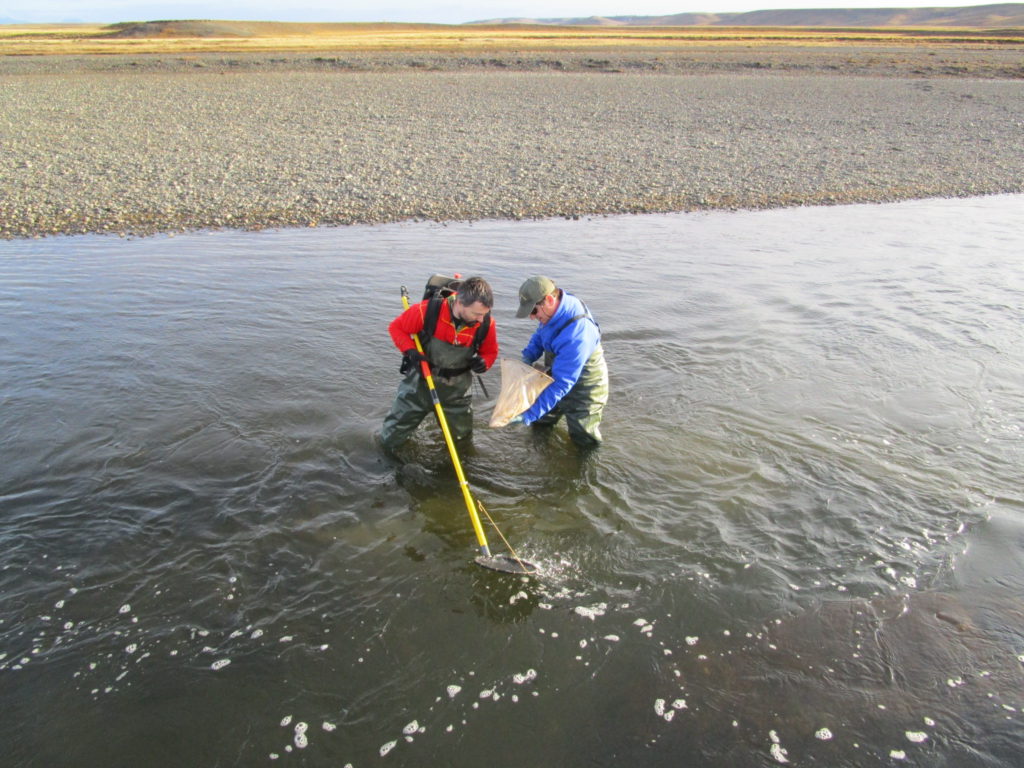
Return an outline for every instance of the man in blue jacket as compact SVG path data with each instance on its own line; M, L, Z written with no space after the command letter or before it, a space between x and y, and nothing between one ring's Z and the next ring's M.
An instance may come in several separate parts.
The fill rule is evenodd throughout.
M558 288L551 279L539 275L528 278L519 289L520 304L516 317L532 317L540 324L522 353L523 362L532 365L543 355L543 367L555 380L543 390L532 406L513 420L524 424L552 425L565 415L570 437L580 447L594 447L601 442L600 424L604 407L608 399L608 374L601 342L600 328L585 304L574 296Z

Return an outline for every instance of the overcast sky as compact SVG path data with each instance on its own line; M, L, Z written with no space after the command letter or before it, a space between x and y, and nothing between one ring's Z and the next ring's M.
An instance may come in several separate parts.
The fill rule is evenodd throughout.
M169 19L216 19L294 21L372 21L458 23L474 20L509 17L568 17L598 15L662 15L685 12L738 12L762 9L920 7L981 5L967 1L923 0L919 2L876 0L861 1L799 0L790 3L752 0L443 0L420 2L413 0L306 0L290 4L279 0L52 0L0 0L0 21L12 20L39 23L75 21L106 22Z

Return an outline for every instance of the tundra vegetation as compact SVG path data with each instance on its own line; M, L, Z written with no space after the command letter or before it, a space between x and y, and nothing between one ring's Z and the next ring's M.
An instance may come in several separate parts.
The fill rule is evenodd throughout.
M380 23L299 23L208 21L155 21L112 24L32 25L0 25L0 55L87 54L118 54L287 52L430 51L473 54L488 51L574 51L579 49L683 52L696 46L745 47L909 46L914 48L1024 46L1024 29L982 29L978 28L744 27L566 26L533 24L451 25Z

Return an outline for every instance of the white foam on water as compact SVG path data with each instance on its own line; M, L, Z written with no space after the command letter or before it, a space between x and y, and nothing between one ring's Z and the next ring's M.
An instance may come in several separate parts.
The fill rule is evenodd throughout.
M452 684L447 687L446 691L449 698L453 698L460 693L462 689L461 686L456 685Z
M912 742L917 743L922 743L928 739L927 733L914 731L906 731L905 734L907 739Z
M231 663L231 659L219 659L221 660L214 661L211 665L211 669L215 671L219 670L225 667Z
M896 749L890 751L889 755L891 759L898 760L906 760L906 755L905 751L901 750L894 750Z
M833 739L833 735L829 728L822 728L815 732L815 737L819 739L825 741Z
M925 724L931 727L933 727L936 725L936 721L929 717L924 717L923 720Z
M293 717L292 715L286 715L280 722L280 727L286 727L292 723Z
M787 763L789 762L787 750L781 746L780 738L775 730L771 730L769 733L769 737L772 743L770 750L771 755L778 763Z
M521 685L525 683L533 681L537 678L537 671L531 668L524 673L517 673L513 675L513 682L517 685Z
M685 699L677 699L672 702L673 709L678 710L687 709L687 704Z
M589 619L593 621L596 617L605 615L607 611L607 604L602 602L591 606L576 606L573 611L578 615Z
M654 701L654 710L656 714L660 717L664 717L666 710L666 703L665 699L659 698Z
M397 740L392 740L382 745L379 750L380 757L385 757L394 749L397 744Z
M619 642L620 638L618 635L610 634L605 636L604 635L604 639L611 642Z
M696 645L699 641L699 637L695 636L686 636L685 641L688 646L692 646Z
M119 612L121 614L126 614L130 612L131 608L130 604L125 604L120 607Z
M419 724L417 720L413 720L405 726L402 731L404 735L409 736L421 731Z
M326 732L331 732L335 731L337 727L336 724L327 721L323 721L321 728Z

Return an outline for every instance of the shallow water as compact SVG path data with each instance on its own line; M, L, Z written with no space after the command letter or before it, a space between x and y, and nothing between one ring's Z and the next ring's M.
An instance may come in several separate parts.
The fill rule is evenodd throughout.
M1024 404L1024 197L1007 197L779 211L188 235L131 240L96 237L0 242L0 680L6 713L0 731L12 765L424 765L872 765L1013 766L1024 736L1024 498L1019 490ZM399 359L385 332L405 283L415 292L433 271L483 273L494 285L503 353L516 358L533 325L513 318L516 287L530 273L545 272L587 301L602 325L613 387L600 451L581 457L564 434L485 428L490 401L478 391L477 434L462 458L471 487L518 551L544 567L540 578L523 580L474 567L475 540L437 428L423 427L400 465L383 457L373 440L397 383Z

